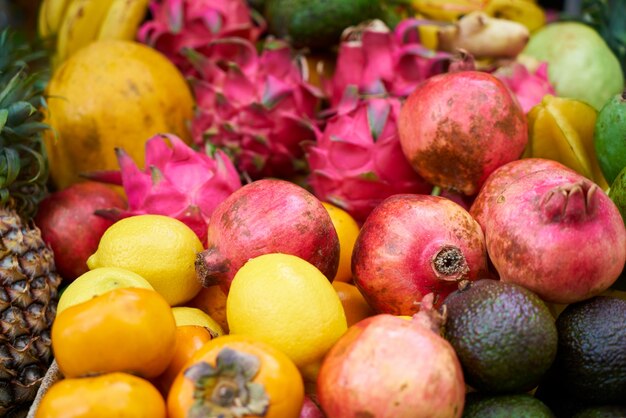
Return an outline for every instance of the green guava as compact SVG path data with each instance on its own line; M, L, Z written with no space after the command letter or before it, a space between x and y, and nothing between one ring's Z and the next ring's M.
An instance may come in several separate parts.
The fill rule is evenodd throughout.
M522 54L534 57L539 60L548 62L548 76L555 89L558 96L573 98L586 102L598 110L614 95L624 90L624 78L619 61L606 43L594 29L581 23L573 22L555 22L545 26L533 34Z

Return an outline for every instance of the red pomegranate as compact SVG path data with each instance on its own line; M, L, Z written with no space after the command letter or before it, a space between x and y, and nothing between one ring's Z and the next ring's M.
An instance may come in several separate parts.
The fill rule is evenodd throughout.
M57 271L66 281L71 281L89 270L86 264L87 258L95 252L101 237L107 228L113 224L112 220L99 216L95 212L100 209L115 207L121 209L125 209L126 204L123 198L109 187L100 183L88 181L72 185L65 189L52 193L41 202L35 220L36 225L41 229L43 240L53 249Z
M352 326L327 354L322 364L317 383L318 400L328 418L374 417L379 418L412 418L416 417L453 418L461 417L465 399L465 385L460 363L452 346L438 333L436 324L428 318L419 317L425 312L420 312L410 321L390 315L382 314L367 318Z
M490 173L502 165L520 157L528 141L527 124L525 114L516 99L499 79L485 72L471 71L459 71L432 76L417 87L403 105L399 120L399 133L403 152L415 170L425 179L434 185L472 195L476 194Z
M434 293L436 306L440 304L447 295L457 289L461 280L476 280L487 272L487 256L483 233L478 223L458 204L443 197L407 194L392 196L378 205L366 220L356 241L352 258L353 279L367 301L378 312L399 315L411 315L419 310L419 302L427 293Z

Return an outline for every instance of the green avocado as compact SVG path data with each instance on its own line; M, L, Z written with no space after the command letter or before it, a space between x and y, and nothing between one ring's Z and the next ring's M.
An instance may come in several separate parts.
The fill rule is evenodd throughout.
M486 395L474 392L466 395L466 400L462 418L508 418L512 417L519 418L554 418L554 415L547 406L539 400L528 394L499 395L495 396Z
M540 298L529 290L515 284L487 279L483 279L470 284L468 288L454 292L445 299L443 305L447 316L444 331L444 335L454 348L462 366L466 383L480 392L496 394L511 394L530 390L538 384L543 375L550 367L556 355L557 345L557 333L554 319L549 310Z
M289 39L295 47L308 47L312 49L326 49L337 44L344 29L370 19L381 18L383 14L379 0L265 0L265 15L270 33L278 37Z
M607 296L598 296L587 300L569 305L559 316L556 322L559 337L558 352L555 362L556 372L562 388L571 397L590 404L626 404L626 300Z
M594 144L600 168L609 184L613 183L619 174L626 166L626 90L620 94L613 96L602 108L597 116L594 133Z

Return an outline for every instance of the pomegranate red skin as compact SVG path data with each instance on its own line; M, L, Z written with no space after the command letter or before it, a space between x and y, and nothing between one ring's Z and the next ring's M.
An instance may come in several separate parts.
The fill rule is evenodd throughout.
M353 250L352 267L354 281L367 301L377 312L398 315L411 315L419 311L420 302L427 293L434 293L436 306L440 305L448 294L457 289L461 280L475 280L487 274L487 256L483 233L478 223L458 204L446 198L427 195L406 194L392 196L377 206L364 223ZM446 250L451 249L463 259L450 272L439 272L432 263Z
M526 116L515 98L501 81L488 73L475 71L460 71L433 76L422 83L409 95L401 110L398 127L403 152L415 170L427 181L444 189L452 189L470 196L476 194L489 175L501 165L521 157L528 140Z
M50 194L41 202L34 223L40 228L43 239L53 250L57 270L66 282L70 282L89 270L85 260L97 250L100 239L108 227L112 225L113 221L94 214L98 210L112 208L126 209L126 201L108 186L98 183L89 181L75 184L64 189Z
M574 173L574 171L558 162L553 160L538 158L524 158L526 159L515 160L499 167L490 175L482 186L479 193L475 198L469 210L470 214L476 219L483 229L484 233L484 226L489 219L488 210L494 203L499 194L510 184L532 173L545 170L563 170L567 172Z
M452 346L438 334L413 320L406 320L384 313L363 320L352 326L326 355L320 370L317 383L318 400L328 418L372 417L381 418L408 418L421 417L444 418L461 417L464 405L465 387L461 366Z
M597 185L575 172L562 170L543 170L525 176L510 184L502 190L487 211L489 215L484 225L486 241L489 255L503 282L516 283L534 292L547 302L567 304L590 298L609 288L618 278L626 260L626 229L618 209L608 196Z
M196 259L196 271L199 279L205 288L218 283L226 294L237 271L251 258L270 253L283 253L297 256L311 263L332 281L337 271L339 260L339 244L338 237L329 214L320 201L305 189L293 183L276 179L261 179L248 184L237 190L217 206L211 216L208 228L207 249L199 254Z
M324 414L320 409L316 403L311 399L309 395L305 395L303 404L301 412L299 418L326 418Z

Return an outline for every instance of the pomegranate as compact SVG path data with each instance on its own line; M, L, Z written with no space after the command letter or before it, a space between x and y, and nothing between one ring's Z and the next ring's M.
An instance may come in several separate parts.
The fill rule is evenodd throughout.
M233 193L216 207L210 219L208 228L207 249L197 255L196 270L199 279L205 287L217 284L227 293L233 278L238 269L251 258L270 253L283 253L297 256L313 264L331 281L336 274L339 260L339 244L338 237L329 214L320 201L305 189L293 183L276 179L261 179L248 184Z
M502 165L520 157L528 140L526 117L518 102L505 85L496 77L484 72L472 71L459 71L434 76L419 85L408 97L401 110L398 126L401 144L404 154L418 174L434 185L472 195L476 194L490 173Z
M483 233L479 225L466 210L451 200L439 196L405 194L392 196L378 205L366 220L356 241L352 258L353 279L368 303L378 312L399 315L411 315L419 310L419 302L425 294L434 292L435 304L439 305L448 294L457 289L461 280L475 280L486 273L487 256Z
M564 304L574 303L599 294L615 282L623 269L626 258L626 229L618 209L602 189L586 178L570 170L546 169L529 174L511 182L499 192L495 198L487 199L483 211L489 215L482 219L489 256L502 281L519 284L538 294L545 301ZM484 199L479 194L477 201Z
M111 207L125 209L126 204L123 198L109 187L99 183L89 181L75 184L63 190L51 193L40 204L35 220L36 225L41 229L42 238L53 250L57 271L68 283L89 270L86 263L87 258L95 252L101 237L107 228L114 222L94 213L98 210Z
M425 312L420 312L411 321L387 314L381 314L364 319L350 328L326 355L322 364L317 383L317 392L321 407L329 418L375 417L380 418L406 418L421 417L444 418L461 417L464 405L465 387L461 366L452 346L435 331L437 324L431 319L417 318ZM433 329L425 324L430 323Z
M524 158L526 159L515 160L503 165L494 171L487 179L481 188L479 193L474 200L469 210L471 215L475 218L482 227L488 219L487 209L492 205L502 190L511 183L529 174L544 170L564 170L570 172L574 171L560 163L553 160L538 158Z
M301 412L299 418L325 418L325 416L317 404L313 401L309 395L305 395L303 404Z

